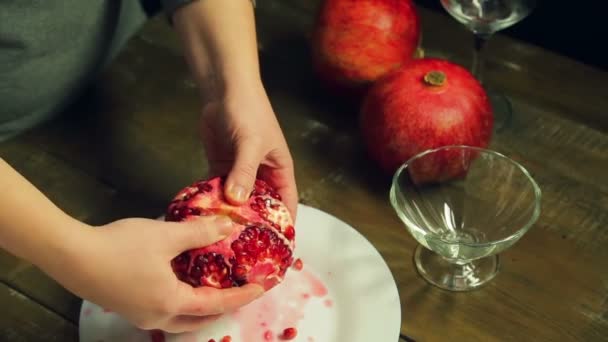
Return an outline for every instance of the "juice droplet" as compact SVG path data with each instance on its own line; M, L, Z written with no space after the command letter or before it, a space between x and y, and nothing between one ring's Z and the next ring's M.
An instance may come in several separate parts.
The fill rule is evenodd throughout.
M311 286L311 291L314 296L321 297L327 295L328 291L323 282L311 273L306 271L302 272L310 286Z

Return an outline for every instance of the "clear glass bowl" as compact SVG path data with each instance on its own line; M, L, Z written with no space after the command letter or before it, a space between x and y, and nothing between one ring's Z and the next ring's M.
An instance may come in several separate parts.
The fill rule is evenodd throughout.
M464 291L477 288L494 278L499 270L498 254L513 245L529 230L539 217L541 204L541 190L527 170L515 161L495 151L467 146L447 146L423 152L411 158L395 172L390 192L390 201L395 211L413 237L419 242L415 252L415 264L420 275L430 283L444 289L455 291Z

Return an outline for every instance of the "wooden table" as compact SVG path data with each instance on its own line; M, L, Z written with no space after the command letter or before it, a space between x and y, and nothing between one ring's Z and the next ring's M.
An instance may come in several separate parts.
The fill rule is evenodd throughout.
M311 73L307 37L318 0L260 0L257 12L262 64L265 83L295 158L301 201L339 217L363 233L385 258L396 280L400 293L402 312L402 339L421 341L528 341L608 341L608 74L538 48L498 36L488 45L487 81L512 97L515 114L510 127L495 137L491 146L525 164L539 183L544 194L540 219L521 241L502 255L502 272L487 286L471 293L451 293L432 287L418 276L411 259L416 244L388 205L388 181L379 178L364 154L357 135L356 114L352 109L335 104L320 88ZM198 99L176 39L161 17L150 22L81 101L62 118L1 145L0 155L70 214L91 224L101 224L123 216L158 216L177 189L204 174L207 169L194 126L198 115ZM76 341L80 301L34 267L3 252L0 256L0 341ZM471 57L471 36L449 17L421 10L425 51L466 65Z

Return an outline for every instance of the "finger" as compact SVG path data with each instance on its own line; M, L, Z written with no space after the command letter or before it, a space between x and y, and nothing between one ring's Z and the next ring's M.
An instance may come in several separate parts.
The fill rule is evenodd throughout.
M260 151L260 144L254 141L249 140L245 140L237 146L236 159L226 181L225 194L227 198L232 204L239 205L247 201L253 188L260 162L262 158L262 154Z
M180 294L178 297L178 314L185 315L204 316L220 314L227 312L232 311L249 303L263 295L264 291L261 286L254 284L249 284L239 287L220 289L209 287L203 287L193 288L181 282L179 288Z
M278 185L277 188L278 193L281 195L285 204L289 210L292 216L292 219L295 223L297 213L298 199L298 193L294 174L293 169L289 170L285 170L286 174L286 185Z
M179 333L196 331L201 329L208 325L213 323L222 316L221 315L201 316L190 316L184 315L182 316L177 316L169 320L163 330L164 330L170 333Z
M172 238L173 243L168 245L172 253L176 251L180 253L186 250L208 246L229 236L235 228L233 222L228 217L221 215L216 216L199 217L189 221L174 223L168 227L168 235Z
M296 220L298 200L298 193L295 178L294 170L292 166L287 167L277 168L262 167L260 170L260 178L264 179L267 182L277 191L290 212L294 221Z

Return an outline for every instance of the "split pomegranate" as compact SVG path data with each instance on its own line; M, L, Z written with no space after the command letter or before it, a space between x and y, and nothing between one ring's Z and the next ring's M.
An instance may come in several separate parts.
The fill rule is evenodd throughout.
M287 270L293 261L293 252L295 244L295 232L292 219L280 196L275 190L262 180L256 180L254 188L247 203L241 206L230 205L225 198L223 189L224 177L217 177L212 179L199 181L181 190L175 197L169 206L165 220L181 222L194 219L198 216L213 215L224 215L232 219L237 227L229 237L210 245L184 252L172 260L172 267L179 279L195 287L206 286L221 288L240 286L249 283L256 283L268 290L282 281Z

